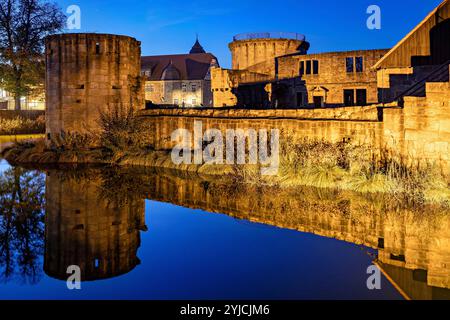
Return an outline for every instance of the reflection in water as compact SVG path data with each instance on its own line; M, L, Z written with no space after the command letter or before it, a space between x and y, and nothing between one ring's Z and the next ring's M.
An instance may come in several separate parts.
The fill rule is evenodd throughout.
M370 197L351 193L303 188L292 190L273 188L237 186L231 184L190 177L160 173L148 176L148 186L153 186L153 190L146 187L143 191L147 198L193 208L200 208L209 212L223 213L237 218L305 232L349 242L378 250L377 262L384 272L407 297L414 299L450 299L450 210L431 206L411 209L400 203L380 197Z
M123 193L118 189L108 186L108 175L105 180L101 174L91 175L92 172L65 173L60 171L50 171L47 176L46 191L47 206L46 225L46 244L44 269L49 276L63 280L67 279L67 266L76 265L81 268L83 281L96 280L110 278L129 272L140 263L137 255L137 251L140 245L140 231L146 229L144 221L144 200L135 197L131 192Z
M212 178L171 172L146 169L91 169L79 170L47 170L46 191L47 213L45 217L45 239L44 270L49 276L59 279L67 279L66 270L69 265L79 265L83 273L83 280L93 280L111 278L131 271L139 262L137 251L140 245L140 231L146 230L144 218L144 199L154 200L215 213L222 213L236 218L314 234L357 244L378 251L376 262L396 286L408 297L415 299L431 299L450 298L450 211L434 207L423 207L413 210L391 200L374 196L370 198L352 193L301 188L289 190L272 187L236 185L232 180ZM27 257L37 256L42 248L42 214L43 196L37 190L43 177L20 169L22 189L32 189L21 194L40 194L42 201L24 198L29 203L8 211L2 210L4 217L18 216L10 219L26 224L27 229L18 228L22 234L11 236L25 242L25 231L32 232L34 255L26 254L30 249L14 247L16 251ZM7 226L22 226L2 218L2 268L6 269L4 234L13 234ZM16 180L13 170L2 178L10 181L6 190L15 190L11 184ZM10 204L12 195L3 188L1 199ZM32 219L25 211L33 212L37 216Z

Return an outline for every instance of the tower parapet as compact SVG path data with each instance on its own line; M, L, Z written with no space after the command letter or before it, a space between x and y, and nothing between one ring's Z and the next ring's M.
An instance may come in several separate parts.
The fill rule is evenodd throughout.
M306 53L309 48L309 44L306 40L305 36L297 33L273 32L266 32L262 33L247 33L234 36L233 41L229 45L232 55L232 69L237 70L245 70L253 66L269 61L273 62L273 59L280 56L297 53Z

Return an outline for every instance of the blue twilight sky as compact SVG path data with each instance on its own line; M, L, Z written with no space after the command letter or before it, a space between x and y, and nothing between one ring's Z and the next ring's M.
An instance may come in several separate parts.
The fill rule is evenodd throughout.
M389 48L393 46L443 0L353 0L344 1L328 0L285 0L281 1L271 0L188 0L126 0L56 0L65 11L69 5L78 5L81 9L81 32L92 32L130 35L141 41L143 55L187 53L194 42L197 32L204 49L215 54L223 67L230 67L231 57L227 46L235 34L247 32L278 31L296 32L304 34L312 45L309 53L344 50ZM382 30L369 30L366 26L366 21L369 16L366 12L369 5L377 5L381 8Z

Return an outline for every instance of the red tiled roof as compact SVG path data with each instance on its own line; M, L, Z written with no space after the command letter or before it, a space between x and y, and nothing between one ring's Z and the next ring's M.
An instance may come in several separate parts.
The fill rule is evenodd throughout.
M203 80L206 76L210 67L212 59L218 59L210 53L200 53L198 54L186 54L172 55L150 56L145 56L141 58L141 67L142 71L151 70L151 75L149 80L157 81L161 80L162 75L165 69L172 63L179 72L181 76L181 80Z

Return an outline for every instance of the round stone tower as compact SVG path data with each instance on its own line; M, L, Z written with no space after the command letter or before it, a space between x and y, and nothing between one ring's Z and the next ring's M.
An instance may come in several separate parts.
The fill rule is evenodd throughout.
M143 92L140 75L141 70L141 57L140 42L133 38L125 36L102 34L59 34L46 37L46 111L47 137L49 138L62 132L82 132L98 130L98 119L101 111L120 107L142 109L144 105Z
M309 43L305 41L305 36L294 33L254 33L252 34L243 34L235 36L233 42L229 44L232 55L232 69L237 70L245 70L251 67L262 63L269 62L273 63L273 59L280 56L291 54L299 52L306 53L309 48Z

